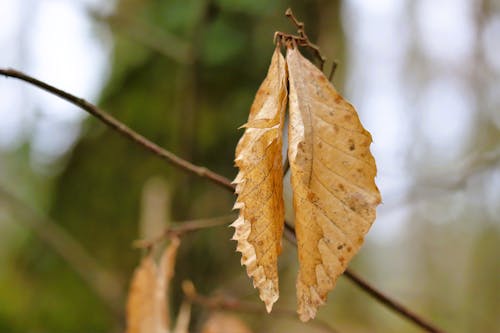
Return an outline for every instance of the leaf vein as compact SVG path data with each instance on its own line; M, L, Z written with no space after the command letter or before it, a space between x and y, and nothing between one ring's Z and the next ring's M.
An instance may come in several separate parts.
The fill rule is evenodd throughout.
M314 117L330 125L335 125L345 130L346 131L356 133L362 135L366 137L366 133L362 131L357 130L348 128L344 126L337 124L332 123L325 119L319 115L313 112L311 113L315 116Z
M335 171L330 168L320 159L319 158L318 162L326 168L326 169L339 178L343 179L344 180L349 184L355 187L361 192L374 199L377 199L374 195L359 185L357 184L352 180L347 178L346 176L339 173ZM329 192L333 194L330 190Z
M365 160L356 156L357 155L350 154L346 151L345 151L333 144L327 141L323 138L321 136L317 136L321 139L320 140L336 150L344 154L345 155L350 157L367 165L368 167L373 168L373 165L368 162Z
M350 207L333 192L326 186L324 184L319 177L315 172L313 172L313 176L324 189L328 192L335 198L340 202L341 202L344 207L347 211L351 211L352 212L366 222L370 222L367 219L358 212L354 210ZM318 207L316 204L315 205Z

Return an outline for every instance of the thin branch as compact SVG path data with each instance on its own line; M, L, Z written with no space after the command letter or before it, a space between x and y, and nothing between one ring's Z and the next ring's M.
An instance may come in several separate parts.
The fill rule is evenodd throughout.
M257 315L262 314L263 315L268 313L266 311L261 305L250 302L243 301L233 298L222 296L218 296L208 297L197 293L196 289L191 281L183 281L182 288L187 300L191 302L212 310L223 310L248 313L256 314ZM299 320L295 311L288 309L274 308L272 314L278 316ZM316 326L326 332L334 333L338 333L338 331L334 329L327 323L317 318L315 321L311 321L310 324Z
M320 62L319 67L322 71L326 58L322 56L319 47L311 42L305 31L305 24L297 19L292 12L291 8L288 8L285 13L285 16L287 16L297 28L297 31L301 39L297 40L300 42L302 39L304 43L299 43L299 45L308 47L313 50L314 53Z
M381 303L387 307L396 310L397 308L397 313L406 318L410 320L417 325L429 332L438 333L442 333L444 332L433 325L427 322L409 310L409 309L386 296L386 295L376 289L358 275L350 270L345 270L344 275L352 282L365 291L371 295Z
M161 234L154 238L147 240L138 240L134 242L134 246L140 248L149 248L162 241L167 238L176 237L180 237L186 234L208 228L225 225L230 221L235 220L235 214L234 214L224 216L212 218L191 220L182 222L174 222L172 226L167 227Z
M77 106L83 109L101 121L127 138L145 148L149 151L181 169L186 171L208 179L220 186L221 186L231 191L235 190L230 180L222 176L203 167L195 165L162 148L156 144L150 141L140 134L134 131L127 126L89 102L32 77L18 71L11 69L0 69L0 74L9 77L16 78L29 83L60 97Z
M69 265L88 285L103 302L108 306L115 316L119 318L122 313L122 304L123 296L121 290L122 281L100 265L94 257L75 239L55 222L39 213L16 196L0 186L0 201L8 204L12 209L13 215L17 217L16 221L21 223L33 231L36 236L45 243Z
M337 68L338 67L338 63L335 59L332 64L332 67L328 78L331 83L333 79Z
M411 311L403 305L388 296L381 291L377 289L351 270L346 268L343 275L361 289L366 292L382 304L425 330L425 331L433 333L445 333L443 331ZM297 245L297 242L294 228L287 223L285 223L284 236L291 244Z
M234 193L235 187L229 179L210 170L204 167L195 165L162 148L131 129L111 116L85 100L77 97L18 71L10 69L0 69L0 74L9 77L16 78L36 86L64 99L83 109L93 115L107 125L132 141L184 171L195 174L200 177L206 178L222 188ZM356 285L386 306L419 326L429 332L444 332L414 313L413 313L397 302L391 299L382 292L373 287L365 283ZM287 224L285 224L286 228L285 236L290 240L295 240L295 230ZM354 276L350 270L346 270L345 276L355 283Z

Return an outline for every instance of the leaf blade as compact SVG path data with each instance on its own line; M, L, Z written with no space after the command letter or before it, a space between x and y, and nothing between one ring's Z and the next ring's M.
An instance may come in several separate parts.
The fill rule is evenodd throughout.
M299 270L297 285L298 312L301 320L306 321L314 317L319 306L325 302L328 292L333 289L338 277L346 269L349 262L362 245L364 236L375 219L375 207L381 202L380 194L375 184L376 164L370 152L371 134L363 128L355 110L331 85L321 71L301 55L297 48L288 48L286 58L290 85L289 102L290 117L289 130L289 148L288 153L291 167L295 223L298 244Z
M251 108L248 122L244 125L245 131L237 146L235 162L240 171L234 181L238 197L234 207L240 210L239 218L231 225L236 228L233 239L238 241L237 249L242 255L241 263L246 266L248 275L253 279L254 287L259 289L260 297L265 303L267 311L271 311L273 305L279 297L278 284L277 257L281 251L281 240L284 224L284 207L282 191L283 185L282 177L283 173L281 152L282 146L282 134L286 101L286 79L285 60L278 47L276 48L266 77L259 88Z

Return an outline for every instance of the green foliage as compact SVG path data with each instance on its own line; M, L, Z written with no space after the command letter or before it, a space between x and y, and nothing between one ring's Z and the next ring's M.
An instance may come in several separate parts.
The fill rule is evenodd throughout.
M238 25L232 24L226 19L220 16L211 22L204 35L202 49L202 60L205 66L221 66L230 62L236 61L243 51L247 43L245 40L246 37L243 31L239 31Z
M149 15L146 20L152 23L156 26L165 27L172 33L178 36L186 38L191 38L190 34L192 29L199 21L203 17L206 4L205 1L193 0L176 0L172 1L157 1L152 3L148 10Z
M229 0L216 0L215 3L220 6L222 10L230 12L238 12L257 16L270 12L275 11L279 6L279 1L253 0L237 0L233 1Z

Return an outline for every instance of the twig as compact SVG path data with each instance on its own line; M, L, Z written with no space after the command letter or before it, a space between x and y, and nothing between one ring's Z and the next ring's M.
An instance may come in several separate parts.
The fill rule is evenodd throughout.
M343 274L359 287L364 290L371 295L381 303L385 305L385 306L394 310L397 309L397 313L413 322L424 329L429 332L438 333L444 332L433 325L425 321L421 318L412 312L404 306L391 299L376 289L363 279L359 276L350 270L346 270Z
M109 308L117 318L121 317L123 311L122 306L123 295L120 287L122 283L120 279L102 267L87 251L81 244L55 222L39 213L16 196L0 186L0 203L3 201L11 206L14 214L19 218L15 219L33 231L36 236L47 245L68 264Z
M319 68L323 71L323 67L326 60L322 55L318 46L312 43L307 35L305 31L305 24L297 19L292 12L291 8L288 8L285 13L285 16L287 16L297 28L298 33L300 38L295 39L298 43L298 45L308 47L313 50L313 51L320 62Z
M183 170L208 179L220 186L232 191L235 190L230 180L203 167L195 165L162 148L156 144L150 141L140 134L134 131L127 126L116 119L85 100L57 88L23 73L12 69L0 69L0 74L5 76L19 79L29 83L60 97L75 105L80 107L100 120L108 126L114 129L127 138L145 148L151 152Z
M108 114L83 99L74 96L68 93L20 72L12 69L0 69L0 74L10 77L16 78L36 86L64 99L80 107L96 117L107 125L147 150L162 158L180 169L208 179L217 185L229 191L234 193L235 186L225 177L207 169L207 168L195 165L162 148L131 129ZM366 284L355 284L386 306L419 326L429 332L444 332L414 313L413 313L397 302L391 299L382 292L373 287ZM290 241L292 234L295 240L295 233L294 228L285 223L286 229L285 235ZM348 273L351 270L346 270L346 277L353 281L353 275ZM388 303L386 300L392 300Z
M382 304L407 319L411 321L428 332L435 333L444 333L444 332L411 311L401 304L387 296L381 291L377 289L351 270L346 269L342 275L346 277L357 286L370 295ZM297 246L297 242L294 228L287 223L285 223L284 234L288 241Z
M191 302L212 310L224 310L256 314L267 314L266 310L261 305L232 298L221 296L208 297L197 293L196 289L191 281L183 281L182 285L182 289L187 299ZM295 320L299 320L294 310L274 308L272 314L283 317L291 318ZM338 333L338 331L334 329L327 323L319 319L314 320L309 323L318 327L327 332L334 333Z
M332 81L334 76L337 68L338 66L338 62L334 60L333 64L332 62L332 67L328 78L331 83Z
M225 225L230 221L235 219L235 214L207 219L200 219L174 223L174 225L166 228L161 234L156 237L152 239L146 240L138 240L134 242L134 246L138 248L149 248L162 241L167 238L176 237L180 237L188 233L208 228Z

